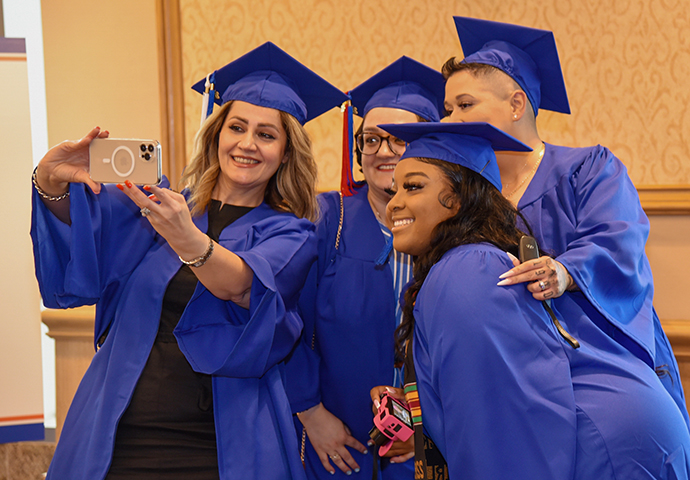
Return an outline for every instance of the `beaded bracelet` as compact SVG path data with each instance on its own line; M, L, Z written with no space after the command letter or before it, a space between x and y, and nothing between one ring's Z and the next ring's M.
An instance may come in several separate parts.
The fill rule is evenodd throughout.
M187 261L178 256L178 257L182 263L191 267L197 268L205 264L211 256L213 252L214 248L214 244L213 240L209 236L209 244L205 252L200 256L189 261Z
M38 184L36 179L37 171L38 166L33 170L32 178L32 182L36 190L40 197L46 200L55 202L60 201L70 196L69 190L66 192L58 196L51 196L45 193Z

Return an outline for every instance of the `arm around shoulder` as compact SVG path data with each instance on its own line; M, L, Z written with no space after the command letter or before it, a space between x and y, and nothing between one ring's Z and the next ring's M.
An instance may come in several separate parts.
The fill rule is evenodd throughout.
M539 303L520 285L505 287L496 286L495 278L511 264L504 253L490 247L475 249L471 246L440 261L430 273L417 299L414 356L424 424L448 462L451 478L462 472L465 478L567 478L572 469L576 423L568 363L558 339Z

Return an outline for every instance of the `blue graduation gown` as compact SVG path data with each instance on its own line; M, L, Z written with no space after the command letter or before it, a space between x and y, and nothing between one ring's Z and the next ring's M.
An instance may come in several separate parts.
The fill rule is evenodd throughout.
M601 330L587 315L596 311L582 293L568 293L552 301L561 324L582 343L576 351L561 338L545 310L522 285L497 287L496 278L512 264L505 253L488 244L463 245L449 251L431 270L418 295L415 306L414 359L424 428L447 460L451 480L464 480L509 478L515 480L551 479L599 480L618 479L687 479L690 472L690 434L675 403L651 368Z
M352 196L344 198L344 217L339 249L334 250L340 216L340 201L338 192L330 192L320 195L321 218L317 226L318 258L311 270L300 300L300 307L305 325L303 338L287 365L287 389L294 413L302 411L320 403L347 425L356 439L366 446L373 423L372 405L369 392L373 386L392 384L395 359L394 351L395 309L397 299L394 290L390 264L375 265L385 245L385 239L367 198L368 187L364 185ZM305 462L308 478L348 478L339 468L335 468L336 474L332 475L325 470L307 438L305 452ZM380 478L413 479L413 461L391 465L384 459ZM370 475L373 467L372 449L367 455L348 449L360 467L360 475ZM301 442L302 426L297 419L295 425Z
M167 285L181 265L177 255L140 214L138 207L114 186L106 186L97 197L81 184L70 186L71 227L59 221L45 207L35 191L33 196L32 235L37 276L44 304L51 308L67 308L96 303L95 340L107 333L81 383L70 408L48 475L48 479L104 479L110 464L117 424L126 408L149 355L158 329L162 302ZM200 282L175 331L181 349L195 370L212 375L213 398L220 478L301 479L305 475L299 459L289 405L284 389L282 360L287 356L301 333L302 322L295 309L299 291L317 252L312 223L261 205L228 226L219 236L219 244L241 256L254 272L249 309L242 309L232 302L218 300ZM207 215L193 219L202 232L207 228Z
M641 206L637 192L628 175L625 166L606 148L599 146L583 148L560 147L546 144L545 154L540 166L520 201L518 207L529 223L542 247L566 267L589 302L606 320L609 334L651 367L666 367L670 373L662 378L662 382L674 399L683 414L686 424L690 425L677 363L653 306L653 280L650 266L645 253L645 245L649 231L649 222Z

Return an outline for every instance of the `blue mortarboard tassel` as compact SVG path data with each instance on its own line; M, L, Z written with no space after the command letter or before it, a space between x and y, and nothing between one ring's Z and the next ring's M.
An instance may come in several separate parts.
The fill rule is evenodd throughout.
M381 253L377 259L375 263L377 266L381 266L385 264L389 256L393 249L393 235L389 235L386 239L386 243Z

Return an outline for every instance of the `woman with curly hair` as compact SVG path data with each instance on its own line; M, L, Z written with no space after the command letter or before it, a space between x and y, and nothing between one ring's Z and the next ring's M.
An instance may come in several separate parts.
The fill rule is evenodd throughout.
M547 307L521 285L497 286L499 276L514 263L506 251L516 254L523 233L517 226L518 211L501 193L501 178L493 150L512 151L529 149L487 123L439 123L382 126L391 134L410 142L395 172L394 195L387 207L395 248L415 256L414 282L405 293L404 321L396 334L399 351L406 354L406 394L415 420L416 478L487 479L509 478L514 479L687 479L690 474L690 438L683 416L653 370L606 333L587 309L580 308L580 292L566 292Z

